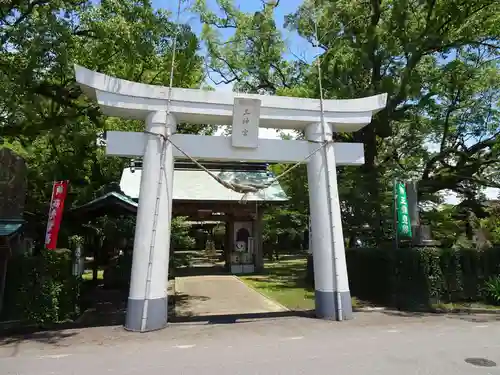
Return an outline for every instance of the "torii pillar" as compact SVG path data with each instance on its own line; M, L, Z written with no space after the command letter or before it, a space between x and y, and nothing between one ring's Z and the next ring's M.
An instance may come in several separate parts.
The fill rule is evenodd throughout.
M306 128L306 136L308 140L317 143L327 141L327 145L312 156L307 166L309 190L309 198L311 225L314 229L310 234L312 246L315 284L315 308L317 317L334 320L348 320L352 318L352 305L348 281L340 205L338 193L337 176L335 154L332 139L332 125L325 124L325 128L319 123L313 123Z
M158 111L147 116L146 123L147 131L155 134L146 134L146 141L141 179L141 184L135 231L130 290L128 299L125 329L142 332L161 329L167 325L168 307L168 275L170 247L173 188L173 181L174 161L171 143L167 142L162 136L170 136L175 132L176 126L175 118L164 111Z
M291 163L308 162L308 175L315 281L316 315L322 319L344 320L352 318L352 308L349 290L337 184L336 165L364 165L364 145L356 143L327 143L318 152L319 142L330 141L334 132L355 132L371 122L372 115L385 107L387 96L383 94L365 98L345 100L324 100L322 113L319 100L311 99L211 92L199 90L160 87L122 80L75 66L76 79L85 93L97 100L104 114L132 119L145 120L148 134L128 132L106 132L106 154L125 157L144 157L135 236L131 283L125 329L143 332L164 328L167 324L167 290L174 159L186 156L160 136L151 133L170 136L171 141L195 160L222 160ZM232 125L232 138L224 137L174 134L177 122ZM258 127L306 130L307 140L271 140L258 138ZM167 104L170 112L166 113Z

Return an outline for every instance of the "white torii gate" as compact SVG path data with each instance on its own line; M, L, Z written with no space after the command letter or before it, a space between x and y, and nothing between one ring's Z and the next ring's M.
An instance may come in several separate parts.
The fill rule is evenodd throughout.
M352 318L352 308L348 280L337 182L336 165L362 165L364 161L363 145L354 143L329 143L305 160L322 142L331 141L333 132L355 132L370 123L373 115L385 107L387 96L383 94L359 99L323 101L323 117L321 113L320 101L316 99L241 94L190 89L172 88L136 83L104 75L75 65L76 79L86 94L97 100L104 114L117 117L145 120L147 133L121 132L113 131L107 132L107 154L126 157L144 156L135 234L131 281L125 326L128 330L144 332L164 328L167 324L167 294L174 159L186 157L161 135L169 137L173 143L194 159L279 162L286 163L307 162L311 221L315 283L315 300L316 316L325 319L346 320ZM183 122L232 126L232 137L175 134L177 124ZM258 138L258 127L305 130L307 140L274 140Z

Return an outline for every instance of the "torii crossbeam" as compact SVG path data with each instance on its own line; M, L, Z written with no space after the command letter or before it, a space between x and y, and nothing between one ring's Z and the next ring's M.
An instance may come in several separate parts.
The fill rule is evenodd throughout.
M307 162L314 265L316 316L326 319L345 320L353 316L347 273L340 207L338 196L336 165L360 165L364 163L363 144L331 142L333 132L355 132L370 123L373 115L386 106L386 94L352 100L324 100L322 117L320 101L316 99L241 94L188 89L170 88L132 82L104 75L75 65L76 79L86 94L96 99L105 115L133 119L145 120L147 133L107 132L107 154L126 157L143 156L143 167L135 236L131 281L125 329L142 332L160 329L167 325L167 290L174 158L186 158L165 137L194 159L211 160L262 161L288 163ZM177 123L232 125L232 137L188 135L175 134ZM258 127L305 130L306 140L267 140L258 138ZM321 144L325 145L304 161Z

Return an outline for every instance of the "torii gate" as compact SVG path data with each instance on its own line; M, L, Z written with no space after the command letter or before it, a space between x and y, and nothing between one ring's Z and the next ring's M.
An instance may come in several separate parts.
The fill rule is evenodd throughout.
M355 143L331 143L332 132L356 132L370 123L373 115L385 107L387 98L386 94L351 100L323 100L323 112L320 101L316 99L241 94L177 88L150 85L127 81L75 66L76 79L86 94L97 100L104 114L117 117L145 120L147 133L108 131L107 136L107 154L125 157L143 156L143 168L136 225L130 290L128 300L125 328L132 331L149 331L164 328L167 324L167 293L174 159L186 157L164 137L169 137L176 146L194 159L296 163L302 161L307 162L311 222L315 281L315 307L317 316L324 319L345 320L352 318L352 308L348 280L335 165L362 165L364 161L363 145ZM175 134L176 125L183 122L232 126L232 137ZM258 127L305 130L307 140L275 140L258 138ZM321 143L325 144L310 157Z

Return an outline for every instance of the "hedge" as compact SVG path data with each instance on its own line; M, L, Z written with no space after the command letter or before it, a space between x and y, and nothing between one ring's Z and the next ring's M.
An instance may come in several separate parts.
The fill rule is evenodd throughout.
M12 257L8 263L2 320L18 320L41 324L62 322L74 318L79 312L80 279L72 275L72 258L70 250L62 249L54 251L45 251L37 256L28 256L24 255Z
M493 248L480 251L473 249L458 250L434 248L372 249L357 248L346 250L346 256L351 293L359 298L386 305L390 305L400 308L411 308L427 306L433 303L464 302L472 302L484 300L483 287L489 278L499 275L500 269L500 248Z
M487 280L500 274L500 248L492 248L484 250L468 249L457 250L427 247L429 248L403 248L396 250L389 248L355 248L346 250L346 257L351 294L363 300L370 301L374 303L404 309L425 308L435 303L448 303L485 301L484 287ZM307 282L313 284L313 266L311 256L308 262Z
M125 253L125 254L116 258L106 269L103 276L104 286L108 288L128 289L130 285L132 266L132 253ZM191 265L191 261L192 255L180 253L173 251L175 252L170 252L169 269L169 279L175 278L175 270L180 267L187 267Z

